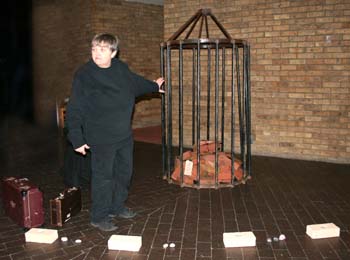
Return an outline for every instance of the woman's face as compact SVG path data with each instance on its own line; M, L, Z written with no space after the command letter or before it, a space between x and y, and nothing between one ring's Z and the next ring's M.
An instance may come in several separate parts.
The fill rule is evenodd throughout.
M96 65L97 65L102 68L106 68L110 67L112 58L116 55L116 51L113 51L110 49L110 45L104 42L100 42L100 43L93 44L91 51L92 58Z

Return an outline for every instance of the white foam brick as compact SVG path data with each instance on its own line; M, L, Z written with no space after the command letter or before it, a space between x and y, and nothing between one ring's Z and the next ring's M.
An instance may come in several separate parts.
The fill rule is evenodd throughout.
M223 233L223 240L225 247L248 247L255 246L256 244L256 238L253 232L229 232L227 233Z
M317 239L335 237L339 237L340 233L340 228L335 225L336 224L330 223L326 223L322 224L319 224L307 225L306 229L306 233L313 239Z
M108 249L111 250L120 250L131 251L138 252L142 245L142 237L140 236L120 235L113 235L109 238L108 243Z
M58 233L57 230L51 229L33 228L31 229L25 233L25 241L28 242L43 243L50 244L54 242L58 237Z

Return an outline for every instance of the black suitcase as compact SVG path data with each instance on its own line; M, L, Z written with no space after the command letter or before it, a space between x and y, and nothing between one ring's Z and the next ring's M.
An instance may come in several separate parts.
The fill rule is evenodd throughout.
M53 226L57 226L62 227L65 222L70 221L71 217L75 215L81 211L82 204L81 197L81 189L75 187L69 188L64 190L59 196L55 198L50 200L50 207L51 223Z

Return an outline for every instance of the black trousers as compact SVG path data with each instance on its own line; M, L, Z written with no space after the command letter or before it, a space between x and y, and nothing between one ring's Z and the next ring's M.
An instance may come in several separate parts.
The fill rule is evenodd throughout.
M92 176L91 183L91 195L92 200L91 213L91 221L95 222L100 222L105 220L108 218L108 214L117 214L124 208L124 204L128 196L128 191L133 170L133 138L131 135L130 137L117 143L105 145L90 145L91 157Z
M79 187L84 189L88 189L90 184L91 172L91 155L89 150L85 156L84 156L74 151L74 149L71 143L67 141L65 145L64 159L64 163L61 172L63 176L64 184L68 187Z

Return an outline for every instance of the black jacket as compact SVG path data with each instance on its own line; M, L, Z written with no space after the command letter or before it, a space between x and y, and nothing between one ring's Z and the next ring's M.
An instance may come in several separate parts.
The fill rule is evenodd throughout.
M108 144L120 141L128 137L132 134L131 125L131 119L135 98L144 94L158 91L158 87L157 83L146 79L130 71L127 65L118 59L114 58L109 68L100 68L91 60L78 69L74 78L71 96L67 108L66 124L68 131L68 137L75 149L85 144L91 145L98 144Z

